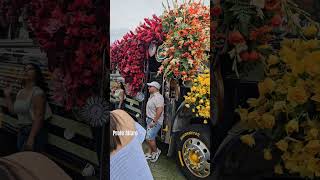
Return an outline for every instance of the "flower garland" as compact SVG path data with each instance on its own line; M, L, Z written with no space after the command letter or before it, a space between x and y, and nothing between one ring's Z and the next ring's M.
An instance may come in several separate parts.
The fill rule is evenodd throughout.
M29 26L41 48L47 53L49 68L55 72L54 87L54 99L65 105L68 110L75 105L82 107L88 97L96 92L92 87L97 87L99 82L96 80L101 76L102 56L106 43L106 38L103 32L103 28L97 25L95 14L96 8L91 0L58 1L42 0L44 1L34 0L30 1L29 18Z
M264 156L267 161L273 158L272 154L280 151L282 155L280 161L275 167L275 174L282 174L286 171L293 174L297 173L304 177L312 178L320 176L320 161L318 156L320 152L320 135L319 131L320 125L320 91L319 87L320 79L320 40L316 39L305 40L299 39L285 39L281 44L281 48L279 52L275 54L271 54L267 60L267 78L258 84L260 97L256 99L252 98L247 101L249 105L249 109L239 108L237 111L240 115L242 121L250 128L266 132L271 137L272 142L268 148L264 150ZM255 144L254 138L249 134L240 138L243 142L251 146Z
M125 79L125 84L127 82L128 92L131 96L135 96L141 89L145 78L144 69L144 65L145 61L149 59L148 48L151 43L155 43L156 45L160 45L163 40L165 35L162 31L162 27L161 20L154 14L152 19L145 18L143 24L136 28L135 33L131 31L127 34L121 40L114 43L111 48L111 65L112 69L117 68L120 72L121 76Z
M188 108L192 107L192 112L196 113L197 118L198 117L202 117L206 119L210 119L210 73L208 69L202 73L197 75L197 77L193 80L193 84L190 92L187 93L187 96L184 96L186 104L185 106Z
M170 5L166 8L164 13L161 17L163 20L163 31L167 33L164 43L162 51L161 50L158 56L165 57L160 68L159 69L158 74L163 74L165 77L170 78L182 79L184 81L188 81L195 77L198 71L202 69L204 65L208 63L208 57L207 53L210 49L210 16L209 7L203 5L199 2L189 2L190 3L185 3L179 6L174 2L174 8L170 10Z
M303 36L300 22L300 18L304 18L312 21L307 13L303 12L292 0L281 1L277 0L230 0L221 2L219 0L214 6L212 16L213 24L215 24L214 37L214 43L219 43L218 39L224 37L227 44L226 50L233 61L232 69L239 79L240 75L241 74L245 73L256 67L255 65L263 60L265 55L267 55L274 50L271 45L275 45L272 43L282 34L288 33L294 35L298 35ZM219 53L221 49L217 48L215 53ZM227 32L226 37L224 34Z

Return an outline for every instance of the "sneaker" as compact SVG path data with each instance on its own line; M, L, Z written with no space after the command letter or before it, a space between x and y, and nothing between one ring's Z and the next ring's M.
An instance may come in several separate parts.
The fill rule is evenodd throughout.
M146 160L152 159L152 155L149 153L145 153L145 156Z
M153 162L156 162L158 159L161 153L161 150L157 148L157 152L153 153L152 156L151 160L149 161Z

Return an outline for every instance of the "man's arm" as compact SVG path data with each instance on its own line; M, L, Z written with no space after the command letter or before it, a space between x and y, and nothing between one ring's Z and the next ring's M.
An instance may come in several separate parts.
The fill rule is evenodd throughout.
M162 113L164 109L164 107L157 107L156 110L156 114L153 120L155 124L156 123L157 123L160 118Z

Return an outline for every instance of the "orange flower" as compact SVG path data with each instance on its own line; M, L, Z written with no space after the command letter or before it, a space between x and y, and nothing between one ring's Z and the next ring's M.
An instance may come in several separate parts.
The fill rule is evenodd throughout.
M198 13L198 9L195 8L194 10L191 6L191 8L189 8L189 12L191 15L196 14Z
M177 32L179 33L178 34L182 37L186 36L187 34L188 36L188 32L185 30L181 30Z
M232 45L236 44L239 44L244 42L245 40L241 33L238 31L233 31L235 32L231 32L229 35L229 43L234 44Z

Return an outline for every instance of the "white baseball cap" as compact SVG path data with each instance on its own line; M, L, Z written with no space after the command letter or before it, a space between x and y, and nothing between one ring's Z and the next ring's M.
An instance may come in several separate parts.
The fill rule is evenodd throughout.
M150 83L147 83L148 86L151 86L157 88L158 90L162 87L161 86L158 82L154 81Z

